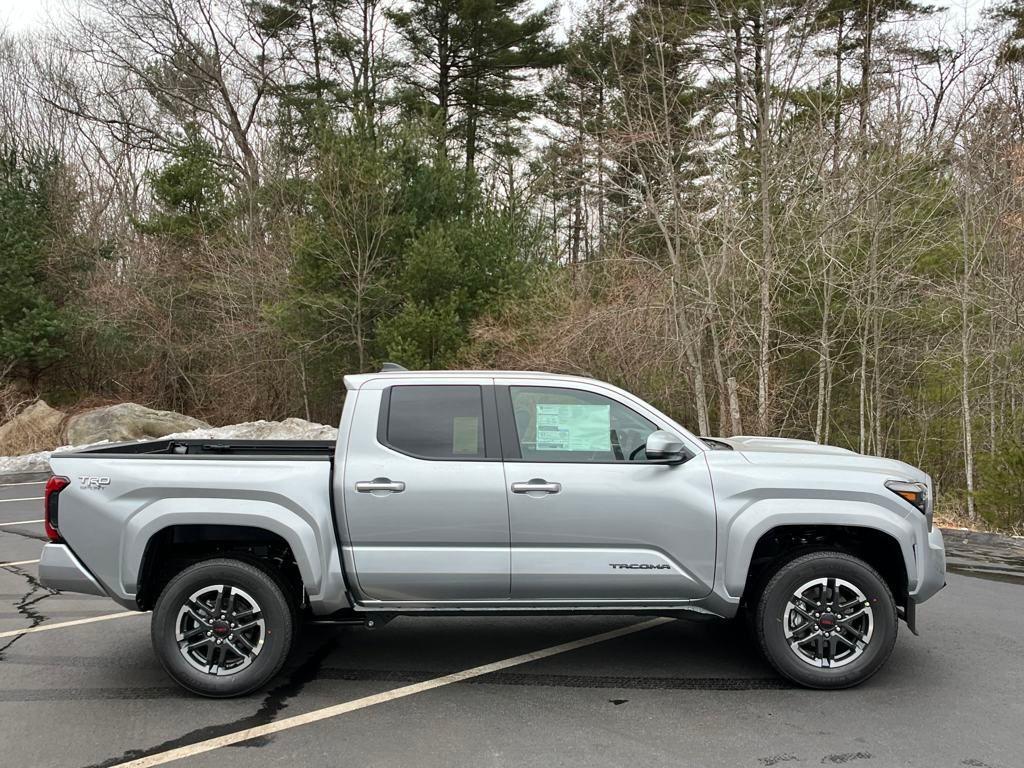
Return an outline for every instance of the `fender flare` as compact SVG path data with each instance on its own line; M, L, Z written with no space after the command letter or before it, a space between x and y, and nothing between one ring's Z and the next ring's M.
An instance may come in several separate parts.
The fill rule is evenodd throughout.
M324 564L322 560L326 537L334 535L301 511L264 499L171 497L160 499L138 510L122 527L121 554L121 583L128 594L136 594L143 558L150 541L160 530L179 525L229 525L263 529L281 537L290 546L306 591L313 597L323 591Z
M884 533L896 541L902 553L908 581L908 589L912 591L917 583L917 561L914 549L914 529L905 516L878 504L864 501L808 498L770 498L755 502L747 507L732 520L725 535L724 570L723 585L727 594L738 599L743 593L754 549L762 537L772 529L785 526L838 526L868 528Z

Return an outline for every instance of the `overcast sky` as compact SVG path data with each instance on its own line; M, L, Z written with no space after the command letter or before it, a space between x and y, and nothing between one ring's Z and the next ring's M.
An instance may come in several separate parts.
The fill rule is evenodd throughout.
M72 3L76 0L0 0L0 28L6 28L12 31L24 31L44 26L49 19L58 19L70 1ZM983 8L992 4L997 0L937 0L936 5L945 6L952 22L961 23L966 18L973 22ZM571 16L570 6L580 6L583 0L562 0L563 11L562 18L566 22ZM534 0L539 7L545 4L550 0Z
M0 0L0 26L13 31L19 31L32 28L45 22L47 15L47 7L54 4L48 0Z

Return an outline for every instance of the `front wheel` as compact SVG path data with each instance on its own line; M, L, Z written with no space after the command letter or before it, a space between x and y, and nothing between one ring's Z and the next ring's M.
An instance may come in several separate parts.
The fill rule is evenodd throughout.
M780 568L766 585L758 602L754 625L764 655L780 674L805 687L821 689L837 689L858 685L876 672L891 655L897 635L897 610L891 591L878 572L860 559L838 552L815 552L795 559Z
M291 648L293 634L292 609L278 581L266 572L246 562L225 558L199 562L178 573L164 588L155 604L151 626L153 647L165 669L176 682L192 692L208 697L228 697L246 694L264 685L281 669Z

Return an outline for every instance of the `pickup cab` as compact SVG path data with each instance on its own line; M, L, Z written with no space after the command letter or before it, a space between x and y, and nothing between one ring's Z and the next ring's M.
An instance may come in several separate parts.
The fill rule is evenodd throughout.
M932 483L929 475L905 463L799 440L753 437L699 438L659 410L617 387L587 378L527 372L413 372L388 364L382 372L345 377L347 390L337 442L186 440L169 439L56 453L44 503L47 535L39 569L41 583L52 588L108 596L129 609L152 612L152 640L165 670L186 689L208 696L242 695L263 685L282 668L301 618L376 624L397 615L596 613L732 619L742 614L772 666L795 683L816 688L848 688L875 673L894 649L899 619L915 631L916 608L946 583L942 533L932 525Z

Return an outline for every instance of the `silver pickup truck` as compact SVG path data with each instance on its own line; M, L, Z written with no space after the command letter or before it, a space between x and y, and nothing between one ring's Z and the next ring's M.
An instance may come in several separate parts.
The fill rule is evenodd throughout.
M928 474L904 463L798 440L750 437L700 439L661 412L621 389L587 378L524 372L409 372L388 364L380 373L349 376L338 440L334 442L163 440L54 454L45 502L48 542L40 558L40 580L51 588L108 596L128 609L151 610L154 649L171 677L192 692L218 697L245 694L265 684L285 662L297 623L304 617L376 624L397 615L596 613L745 618L770 663L791 681L818 689L857 685L879 669L893 650L900 618L914 631L915 609L946 583L943 536L932 524L932 485Z

